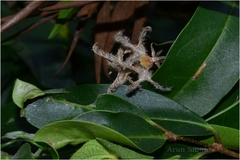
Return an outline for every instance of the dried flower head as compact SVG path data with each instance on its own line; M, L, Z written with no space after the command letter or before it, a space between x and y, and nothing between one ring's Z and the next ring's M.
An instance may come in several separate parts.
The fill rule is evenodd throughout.
M122 32L118 32L114 37L115 41L121 44L123 48L119 48L116 56L99 49L95 43L93 46L93 51L97 54L107 59L108 61L108 65L112 68L118 72L117 76L113 83L109 86L107 93L110 93L115 90L121 85L127 81L131 82L128 88L128 91L131 91L141 87L139 83L146 81L150 82L157 90L164 91L170 91L172 88L165 88L152 80L151 78L152 74L151 68L155 63L159 67L161 62L164 60L165 56L160 56L161 52L156 53L151 43L151 58L147 53L147 51L144 45L144 42L147 32L152 30L150 26L146 26L148 27L143 28L139 36L138 42L137 46L131 43L128 37L124 36ZM134 74L138 74L138 80L133 81L129 75L133 73ZM125 61L122 59L126 55Z

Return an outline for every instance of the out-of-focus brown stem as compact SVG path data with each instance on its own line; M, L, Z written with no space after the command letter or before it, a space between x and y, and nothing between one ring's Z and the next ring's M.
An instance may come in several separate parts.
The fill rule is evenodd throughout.
M70 2L64 3L60 2L54 5L48 7L42 8L39 9L39 10L44 12L47 11L54 11L58 10L71 8L76 7L81 7L91 3L97 2L95 1L72 1L74 2Z
M61 71L65 66L69 60L72 54L74 49L76 46L80 36L83 29L83 28L88 20L88 18L90 18L94 12L97 7L99 3L93 3L95 4L90 4L85 6L78 12L77 17L86 16L87 16L84 20L80 21L76 30L74 34L74 37L69 51L67 57L64 62L60 68L54 75L55 75Z
M31 2L24 8L11 18L8 20L2 25L0 33L4 32L5 31L20 21L26 17L33 11L37 8L43 3L45 2L41 0L35 0Z
M24 34L32 30L45 23L54 18L58 16L58 13L55 13L55 14L45 17L44 17L38 21L27 27L18 32L2 41L1 43L3 43L16 37Z

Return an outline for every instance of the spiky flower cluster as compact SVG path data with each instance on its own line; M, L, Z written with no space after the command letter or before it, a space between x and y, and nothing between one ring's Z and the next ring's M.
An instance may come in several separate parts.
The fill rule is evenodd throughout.
M123 48L119 48L116 56L109 53L104 52L104 51L99 49L96 44L94 44L92 50L97 54L107 59L108 60L108 64L111 68L115 69L118 73L116 78L113 82L108 89L107 93L111 93L111 92L116 90L119 86L123 84L128 80L130 84L127 91L131 91L141 87L139 83L146 81L150 82L157 90L164 91L170 91L172 88L165 88L152 80L151 78L152 74L151 68L155 63L159 67L161 62L163 61L165 57L160 55L162 51L157 52L156 54L151 42L151 58L147 53L147 51L144 45L144 42L147 32L152 30L150 26L146 26L148 27L143 28L139 36L137 46L131 43L128 37L124 36L122 32L118 32L114 37L115 41L121 44ZM130 77L131 72L132 73L138 74L138 80L134 81ZM126 56L126 58L122 57Z

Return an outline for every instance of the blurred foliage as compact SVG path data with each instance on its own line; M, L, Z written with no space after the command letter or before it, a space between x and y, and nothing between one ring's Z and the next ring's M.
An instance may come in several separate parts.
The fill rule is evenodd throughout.
M35 85L42 89L55 88L62 88L82 84L96 83L94 64L94 57L91 49L94 39L96 20L96 13L91 17L90 17L83 29L78 42L74 50L72 55L67 64L58 74L54 75L64 62L71 44L74 33L79 22L79 19L71 19L60 29L58 34L51 39L47 39L52 30L54 25L54 21L50 21L24 34L2 44L2 64L1 71L2 87L1 91L2 95L2 105L12 100L10 97L14 79L19 78ZM198 2L149 2L147 10L147 15L145 26L148 25L152 26L153 32L149 34L148 40L160 43L170 40L174 40L188 21L198 5ZM27 4L25 3L27 2L1 1L1 13L2 18L16 13ZM10 36L24 28L35 21L39 20L41 18L37 17L28 18L21 21L5 32L2 33L2 40ZM113 80L107 78L105 74L101 72L101 83L109 83ZM132 19L126 29L126 34L131 35L134 19ZM165 54L170 46L171 45L162 46ZM116 5L116 2L111 2L111 6Z
M235 47L237 34L227 39L223 35L224 31L228 31L224 23L219 21L219 30L220 34L215 37L216 41L207 42L213 34L205 35L207 40L203 42L200 34L200 38L190 32L205 33L205 29L211 31L201 16L195 12L197 7L200 13L206 13L206 17L212 12L217 11L211 8L198 7L200 2L186 2L110 1L93 2L87 1L73 1L62 3L58 1L49 2L41 1L1 1L2 44L1 65L1 94L2 123L1 130L3 148L1 152L2 158L26 158L30 159L43 158L49 159L70 158L144 158L151 159L160 157L172 159L187 158L233 158L219 153L207 155L206 149L213 149L217 152L224 151L237 158L238 154L227 149L239 150L239 120L239 105L239 83L236 83L236 76L230 77L229 85L222 93L211 107L204 105L205 99L195 100L196 94L186 94L195 98L187 98L187 102L194 102L201 106L191 110L196 105L190 105L190 109L184 104L180 103L170 95L176 92L180 93L182 89L163 95L149 91L153 89L147 85L137 94L130 95L126 94L126 86L122 86L113 94L105 94L109 85L98 83L111 83L115 74L109 76L105 60L93 53L92 48L93 44L97 42L99 47L107 52L116 53L118 44L116 46L112 36L122 29L135 45L140 31L143 26L151 26L153 30L147 35L146 46L150 46L150 42L161 43L178 39L174 45L168 44L156 46L156 50L163 50L163 55L170 54L162 66L153 77L158 81L173 74L177 85L185 77L186 84L190 83L203 85L205 81L200 75L198 80L192 78L205 59L209 60L209 55L216 57L213 52L203 51L207 57L199 59L198 54L191 53L192 49L200 52L199 44L210 44L203 49L214 50L216 44L223 45L217 40L222 38L226 45L233 41L234 51L239 49ZM223 9L219 20L226 17L235 19L227 23L233 30L236 26L238 3L216 2L222 6L233 9L227 14ZM207 86L218 86L210 93L220 93L219 83L212 83ZM184 54L189 53L194 54L187 58L177 59L180 53ZM191 91L201 92L209 90L198 85L200 91L190 87ZM229 52L228 57L235 57L236 53ZM219 139L219 135L225 148L221 148ZM180 68L190 66L186 70L179 72ZM210 76L209 80L213 80L212 72L207 72ZM194 55L199 60L197 64L193 59ZM194 37L202 43L194 43ZM189 138L181 136L194 136L194 140ZM231 73L237 73L234 66ZM23 9L30 6L29 12ZM193 22L200 20L202 25ZM186 47L191 41L194 45ZM180 77L179 73L189 75ZM166 140L174 140L178 142L173 143ZM201 143L208 142L203 145L194 146ZM224 60L224 55L217 60ZM185 53L184 47L190 50ZM11 22L15 15L15 23ZM212 63L214 67L220 63ZM21 17L21 12L27 15ZM187 62L186 66L179 64ZM169 130L173 135L167 135ZM196 16L189 21L193 14ZM228 59L227 63L234 62ZM172 68L177 70L169 72ZM41 24L36 27L37 22ZM221 70L215 68L216 72ZM222 81L226 80L220 76ZM225 50L222 54L230 50ZM66 88L61 90L56 88Z

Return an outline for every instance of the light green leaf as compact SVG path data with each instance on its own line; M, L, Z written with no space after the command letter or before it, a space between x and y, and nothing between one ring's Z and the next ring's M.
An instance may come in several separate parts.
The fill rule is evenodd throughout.
M239 150L239 130L223 126L215 125L211 124L211 125L216 131L219 135L222 142L223 146L230 149ZM210 138L209 138L205 140L202 141L210 144L211 144L215 142L214 138L212 137Z
M72 157L69 159L118 159L118 158L114 153L110 152L106 149L100 144L95 140L91 140L83 145L78 151L74 153Z
M10 155L9 157L8 153L1 151L1 159L4 160L9 160L10 159Z
M23 108L24 102L29 99L32 99L37 97L42 96L46 94L66 93L70 93L62 89L54 89L43 91L38 88L35 86L29 83L22 81L18 79L16 79L14 86L14 87L13 91L12 96L14 102L18 107Z
M12 97L14 102L18 107L23 108L23 105L26 100L35 98L39 96L45 95L45 92L44 92L35 86L26 82L22 81L18 79L16 79L13 91Z
M78 8L71 8L67 9L64 9L60 11L58 18L55 25L54 26L48 38L49 39L53 38L56 34L60 31L61 27L64 27L64 24L69 21L69 20L73 14L75 14L78 10Z
M166 59L161 67L153 76L153 80L158 82L162 85L173 86L172 91L167 94L163 94L191 110L201 116L205 115L210 112L231 89L235 85L239 78L239 23L238 10L239 10L237 2L220 2L217 1L213 2L202 2L194 14L189 22L177 38L168 53ZM148 89L155 90L149 84ZM193 78L197 75L197 78Z
M123 147L119 145L114 144L108 141L101 139L98 138L97 141L103 146L110 151L116 154L119 158L124 159L153 159L153 157L144 155L131 150Z
M19 138L28 139L33 139L34 135L34 134L27 133L22 131L13 131L15 132L10 132L4 135L2 138L15 139Z
M128 145L133 147L137 146L134 144L125 137L119 133L113 130L106 127L95 124L89 122L85 122L78 120L64 120L66 121L61 121L52 123L45 126L39 130L35 133L34 141L39 142L45 142L51 145L53 148L58 149L68 144L75 145L94 139L98 137L112 141L117 140L117 142Z

